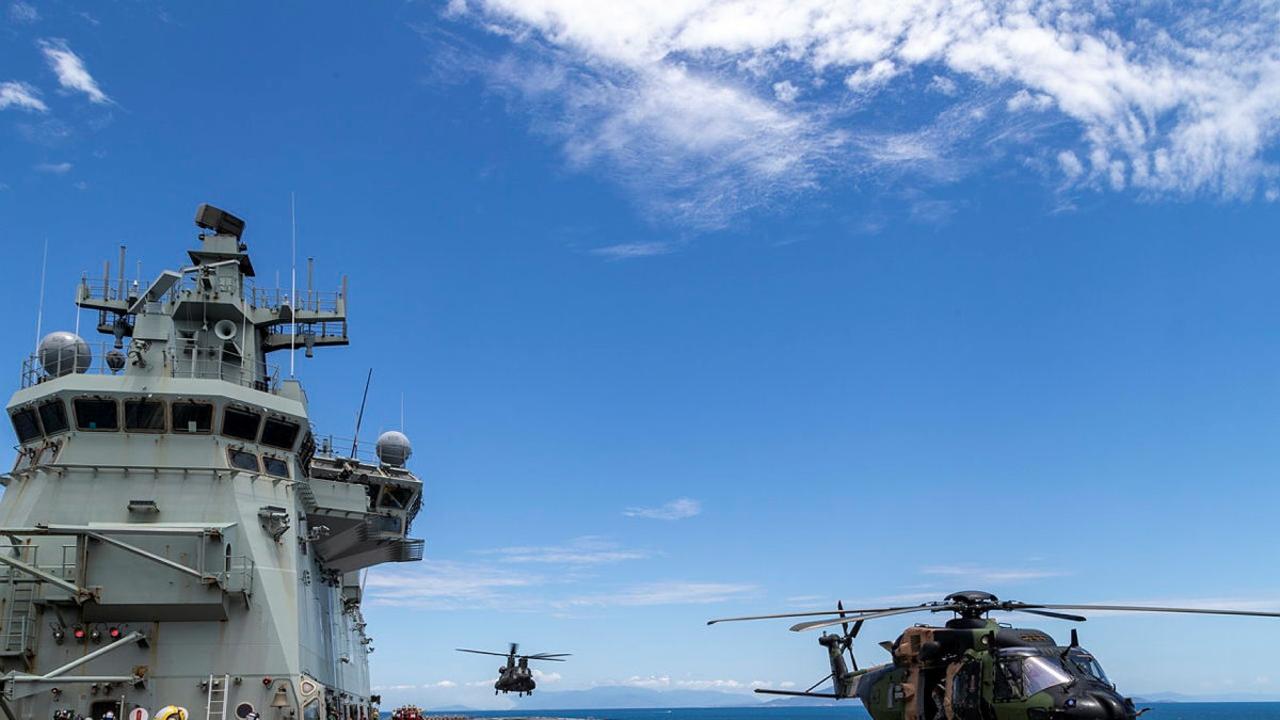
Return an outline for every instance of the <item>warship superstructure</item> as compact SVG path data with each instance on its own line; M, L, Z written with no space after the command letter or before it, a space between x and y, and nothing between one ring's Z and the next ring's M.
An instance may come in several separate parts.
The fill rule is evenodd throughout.
M346 280L335 294L313 291L310 270L299 292L257 289L240 219L209 205L198 208L199 246L188 251L190 264L161 274L148 286L125 282L122 248L118 278L106 264L101 280L82 279L74 301L109 338L97 349L69 331L49 334L23 368L21 387L6 406L18 440L16 464L0 483L0 713L8 720L150 720L368 720L378 716L368 677L369 637L361 611L363 573L376 564L421 560L424 543L408 536L421 502L421 481L405 467L411 448L401 433L384 433L374 455L313 433L302 385L267 362L272 352L292 353L348 344Z

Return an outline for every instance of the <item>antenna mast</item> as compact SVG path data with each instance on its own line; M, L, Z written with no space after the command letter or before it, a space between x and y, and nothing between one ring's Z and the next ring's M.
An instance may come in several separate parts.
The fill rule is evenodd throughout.
M368 391L371 380L372 368L370 368L367 376L361 403L357 418L351 455L352 458L356 458L358 447L358 437L367 398Z
M290 331L290 376L295 377L295 352L297 319L296 282L296 219L295 196L291 191L291 280L290 303L291 316Z
M44 240L40 286L40 295L38 305L36 329L35 346L38 352L41 335L43 309L45 293L48 242L46 236Z

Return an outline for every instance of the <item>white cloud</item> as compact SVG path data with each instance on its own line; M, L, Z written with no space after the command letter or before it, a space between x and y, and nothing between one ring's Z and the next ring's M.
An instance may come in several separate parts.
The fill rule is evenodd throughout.
M668 242L657 241L653 242L644 242L622 243L591 249L591 253L605 258L609 260L622 260L665 255L675 251L675 244Z
M669 581L637 585L612 592L571 598L563 604L567 606L645 606L718 603L751 595L759 591L755 585L726 583Z
M934 75L928 85L928 89L946 96L953 96L957 94L958 90L958 84L952 79L944 76Z
M798 87L788 80L784 80L774 83L772 87L775 97L780 101L784 103L791 103L795 101L801 92Z
M437 609L469 609L496 605L500 599L508 607L515 602L512 597L502 595L503 591L526 589L539 584L542 579L534 575L479 565L428 559L407 568L383 569L370 573L365 584L372 605Z
M11 107L36 112L47 112L48 108L39 96L39 91L29 84L17 81L0 82L0 111Z
M479 0L452 3L448 15L509 39L514 56L487 69L493 85L536 102L539 129L560 140L571 163L579 167L602 164L654 207L704 225L722 224L736 212L776 203L834 176L893 168L900 153L881 144L938 125L937 99L960 95L960 78L973 93L1000 91L1010 110L1048 112L1069 123L1048 124L1055 131L1004 133L1010 118L982 112L948 152L986 158L992 141L1035 143L1047 158L1104 151L1109 163L1080 170L1090 186L1160 195L1206 194L1242 199L1273 188L1280 171L1265 155L1280 133L1280 18L1269 1L1249 0L1183 10L1156 3L1070 5L1062 0L864 0L687 0L584 3L579 0ZM879 92L899 85L905 92L933 91L935 101L910 118L873 112ZM806 85L827 90L800 98L790 89Z
M558 682L564 678L559 672L550 672L544 671L534 668L532 672L534 677L538 683L545 684L549 684Z
M1012 112L1016 112L1024 110L1045 111L1053 107L1053 99L1049 95L1041 93L1032 93L1023 88L1009 98L1006 104L1007 109Z
M28 24L36 22L40 20L40 15L37 9L31 4L16 0L9 5L9 17L15 22Z
M80 57L72 51L65 40L55 38L42 40L38 43L50 67L55 73L61 86L70 90L81 92L88 96L91 102L102 104L111 101L100 88Z
M1070 182L1080 177L1084 172L1084 166L1074 152L1067 150L1063 150L1058 154L1057 159L1060 167L1063 173Z
M61 162L57 163L41 163L34 166L34 168L37 172L60 175L68 173L73 167L72 163L68 162Z
M845 85L851 90L857 92L870 92L884 85L901 71L890 59L882 59L867 67L860 68L845 78Z
M582 536L560 546L517 546L481 551L486 554L498 555L504 562L523 564L531 563L586 566L608 564L646 558L649 554L641 551L622 549L615 543L596 536Z
M452 688L457 687L457 683L453 681L449 680L442 680L435 683L430 684L425 687L442 688Z
M689 498L681 497L657 507L632 507L625 510L623 514L630 517L635 517L664 520L677 520L692 517L701 513L701 505L699 501Z

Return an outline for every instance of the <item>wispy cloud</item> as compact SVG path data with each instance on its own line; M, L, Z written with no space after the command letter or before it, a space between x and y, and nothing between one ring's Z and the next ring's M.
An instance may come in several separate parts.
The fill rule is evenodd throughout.
M538 546L516 546L480 551L485 554L497 555L503 562L523 564L527 563L584 566L609 564L649 557L649 553L637 550L623 549L613 542L597 536L582 536L562 545Z
M657 256L669 254L675 251L676 245L670 242L657 241L655 242L644 242L622 243L591 249L591 253L605 258L609 260L623 260Z
M975 565L940 565L921 568L921 574L940 576L951 578L961 578L967 581L979 583L1011 583L1065 576L1065 572L1053 570L984 567Z
M656 507L634 507L628 508L623 512L624 516L663 520L679 520L695 516L701 513L701 502L690 498L682 497L668 502Z
M719 603L756 594L759 590L758 586L746 584L708 582L667 581L634 585L613 592L579 596L571 598L562 604L568 606L645 606Z
M609 680L596 684L606 686L621 686L665 690L670 689L736 691L752 691L757 688L771 687L784 688L795 687L795 682L785 681L776 683L766 680L755 680L747 681L732 679L722 679L674 678L669 675L634 675L620 680Z
M496 605L501 600L504 605L510 605L514 599L506 592L522 590L541 584L542 578L528 573L482 565L429 559L405 569L379 570L369 575L366 587L372 605L434 609L471 609Z
M82 59L72 51L65 40L55 38L40 40L38 44L50 67L56 75L61 86L67 89L83 93L94 103L103 104L111 101L101 89L97 82L91 75Z
M9 5L8 13L10 18L15 22L27 24L38 22L40 19L40 15L37 9L31 4L16 0Z
M33 169L42 173L62 175L67 173L73 168L73 164L69 162L60 162L56 163L42 163L35 165Z
M47 112L48 108L44 102L40 99L38 90L27 83L16 81L0 82L0 110L13 108L42 113Z
M896 171L922 159L979 163L1010 151L1046 160L1033 166L1060 173L1052 184L1093 190L1133 191L1151 197L1204 194L1235 199L1277 195L1280 168L1266 156L1280 134L1280 17L1265 0L1238 0L1173 9L1163 3L1085 3L1068 7L1058 0L948 2L943 0L691 0L582 3L575 0L472 0L452 3L446 16L506 39L508 56L477 64L493 88L524 100L537 128L558 140L573 167L603 166L649 204L683 220L715 227L742 210L770 205L838 178ZM933 147L905 142L921 129L945 127L941 116L986 94L999 100L966 124L956 143ZM878 112L881 102L892 102L893 112Z

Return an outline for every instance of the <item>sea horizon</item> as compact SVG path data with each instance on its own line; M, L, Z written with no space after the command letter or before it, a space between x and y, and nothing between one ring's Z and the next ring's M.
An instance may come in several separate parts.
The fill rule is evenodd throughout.
M518 708L499 710L423 709L423 716L481 718L563 718L567 720L766 720L833 720L837 718L870 718L862 705L852 704L841 706L810 706L804 707L762 704L757 706L637 708L577 708L522 710ZM1183 702L1155 702L1138 704L1151 710L1142 717L1169 720L1280 720L1280 701L1187 701Z

